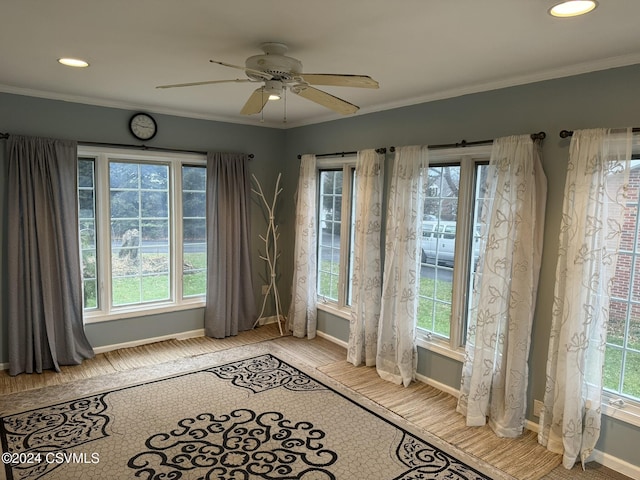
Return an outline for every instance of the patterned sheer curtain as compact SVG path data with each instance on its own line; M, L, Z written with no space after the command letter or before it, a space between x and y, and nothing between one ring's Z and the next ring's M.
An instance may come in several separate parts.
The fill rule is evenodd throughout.
M486 195L481 208L481 224L488 230L482 237L488 239L481 250L480 265L476 274L472 308L473 315L469 322L465 360L462 373L461 390L457 410L464 415L468 426L480 426L485 424L488 416L490 426L498 436L513 437L522 434L525 420L529 349L533 315L536 300L542 248L546 195L546 180L540 159L539 146L527 135L500 138L494 141L485 185Z
M389 202L387 212L385 256L376 366L378 373L383 379L406 386L415 378L417 358L415 335L417 315L420 263L420 239L424 192L428 163L428 151L426 146L397 147L389 192Z
M286 328L296 337L302 338L306 336L311 339L315 337L317 325L317 312L316 308L317 296L316 270L317 256L317 210L316 206L317 198L317 180L316 157L310 153L302 156L300 168L296 204L294 259L294 269L291 304L289 309Z
M592 452L600 435L602 378L609 313L610 289L616 266L618 249L623 229L621 221L626 199L631 156L631 129L624 131L614 131L606 129L593 129L573 132L565 188L557 267L544 403L540 418L539 442L552 451L563 455L563 465L570 470L579 457L583 464Z
M83 320L83 303L78 224L77 142L11 135L8 142L7 199L7 249L10 253L7 263L8 333L9 375L39 372L52 368L60 372L60 365L75 365L95 355L84 331Z
M348 343L347 360L357 366L363 363L367 366L374 366L376 361L377 342L381 303L381 284L382 276L381 253L382 201L383 188L384 156L371 149L358 152L356 171L355 199L356 203L353 271L352 278L352 298L350 328Z

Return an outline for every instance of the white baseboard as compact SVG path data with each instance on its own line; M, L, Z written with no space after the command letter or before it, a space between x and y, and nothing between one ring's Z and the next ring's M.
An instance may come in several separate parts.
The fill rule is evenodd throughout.
M129 348L157 342L175 339L179 340L205 336L204 329L195 330L160 336L125 342L116 344L112 344L93 348L94 353L98 354L124 348ZM258 324L263 325L277 322L277 316L263 317ZM0 363L0 370L9 370L9 363ZM280 317L283 322L285 317Z
M416 377L417 380L439 389L456 397L459 397L459 390L437 381L423 375L417 374ZM341 346L346 349L348 348L348 342L339 339L326 333L321 331L317 331L316 334L318 337L326 339L336 344Z
M424 375L416 374L416 380L436 388L457 398L459 398L460 393L459 390L450 386L434 380Z
M129 348L157 342L175 339L181 340L182 339L192 338L204 336L204 328L195 330L155 337L120 343L96 347L93 348L94 353L98 354L124 348ZM0 366L1 369L6 370L10 367L8 363L2 363Z
M126 342L117 344L105 345L107 346L94 347L94 351L96 354L103 353L119 349L135 347L147 344L163 341L175 339L179 340L204 336L204 328L195 330L155 337Z
M348 342L346 342L337 338L327 334L324 332L320 331L316 331L316 335L321 338L323 338L342 347L346 349L348 348Z
M611 455L595 449L587 461L594 461L602 465L627 476L633 479L640 479L640 466L634 465L616 457L611 456Z
M640 479L640 466L631 464L619 458L598 450L594 450L591 456L587 460L587 462L594 461L606 467L632 478L636 478ZM539 431L539 424L528 419L525 424L525 428L531 431L538 433Z

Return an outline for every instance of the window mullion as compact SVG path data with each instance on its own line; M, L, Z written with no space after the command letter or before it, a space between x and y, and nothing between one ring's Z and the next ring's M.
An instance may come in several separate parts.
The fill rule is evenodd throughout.
M468 289L468 283L471 247L473 214L474 182L475 166L472 159L463 157L460 164L460 175L457 223L456 227L455 250L453 277L452 298L462 300L452 302L450 347L456 349L463 344L463 323L466 317L466 308L469 294Z
M111 293L112 289L111 282L111 255L112 235L110 221L109 180L109 159L105 154L101 154L96 157L96 211L97 245L98 249L97 256L98 269L99 299L100 310L107 315L111 309Z
M343 174L341 215L340 234L340 253L339 278L338 303L340 307L346 306L347 302L348 278L350 254L351 222L352 193L351 170L351 165L343 165Z
M183 298L184 250L184 238L182 221L176 220L183 217L183 208L182 195L178 194L182 188L182 163L172 162L171 167L171 172L169 180L169 203L170 207L169 216L170 232L171 244L169 249L170 261L170 279L173 284L171 287L171 295L174 300L180 300ZM174 272L172 275L171 270Z

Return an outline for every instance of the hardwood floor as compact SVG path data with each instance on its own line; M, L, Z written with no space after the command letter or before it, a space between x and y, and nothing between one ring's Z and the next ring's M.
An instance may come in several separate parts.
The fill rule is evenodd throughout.
M559 456L551 454L538 444L535 433L529 432L517 439L499 439L487 428L465 427L463 417L455 412L455 398L423 383L414 382L407 388L390 384L380 379L373 368L355 367L345 361L347 351L342 347L320 337L309 340L280 335L276 324L272 324L222 340L204 337L182 340L173 340L103 353L79 366L63 367L61 373L47 372L42 374L9 376L6 371L0 371L0 395L71 382L81 379L147 366L186 357L262 342L272 342L292 356L352 389L446 441L522 480L535 479L561 480L578 478L585 480L615 479L620 480L629 478L597 464L589 464L584 472L580 466L568 471L561 466Z

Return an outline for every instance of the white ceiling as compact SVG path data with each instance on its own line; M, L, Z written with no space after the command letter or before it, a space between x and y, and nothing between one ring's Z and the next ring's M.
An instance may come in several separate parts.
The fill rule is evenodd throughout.
M242 71L210 63L210 58L240 66L248 56L262 53L259 47L262 42L273 41L289 44L289 55L302 61L306 73L341 73L370 75L380 83L379 90L342 87L318 87L362 107L356 115L438 99L625 65L640 63L640 0L599 0L600 6L587 16L557 20L546 13L553 0L81 0L4 0L0 6L0 91L99 105L282 128L327 121L341 116L295 95L287 96L287 123L283 125L283 101L267 103L262 124L260 115L242 116L238 113L256 85L233 83L161 90L156 85L245 77ZM73 69L57 64L57 57L81 57L92 64L88 69Z

